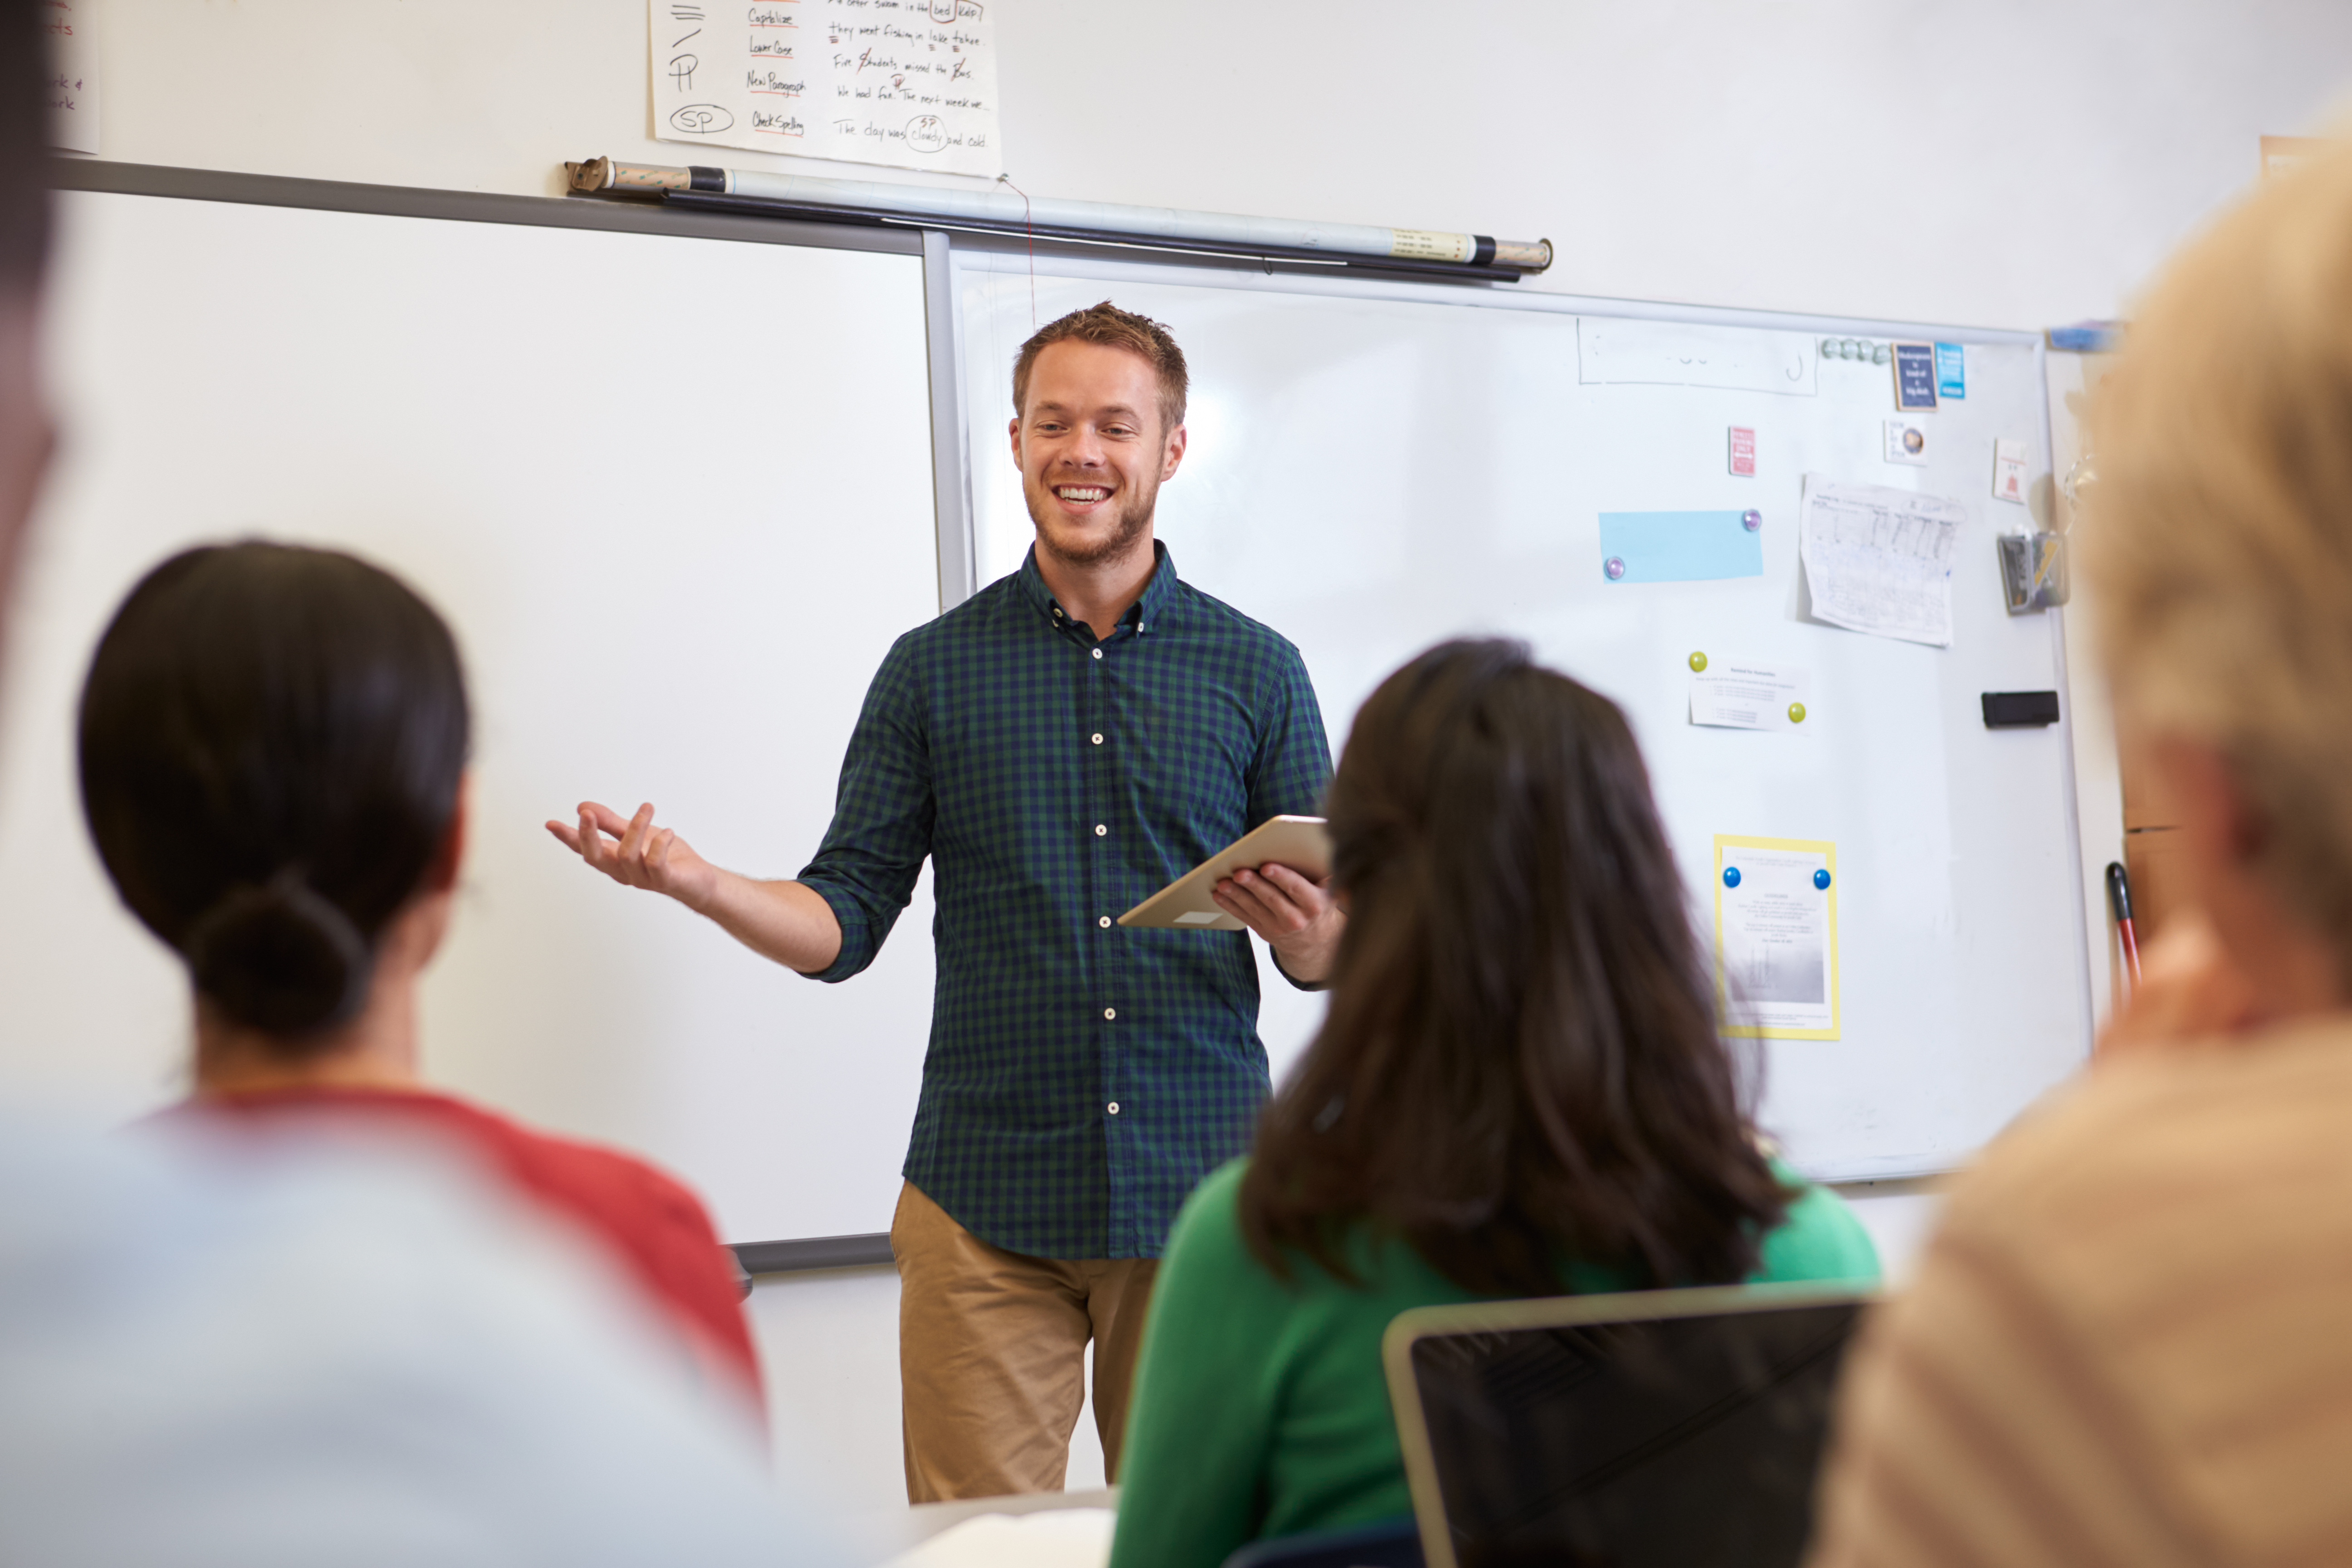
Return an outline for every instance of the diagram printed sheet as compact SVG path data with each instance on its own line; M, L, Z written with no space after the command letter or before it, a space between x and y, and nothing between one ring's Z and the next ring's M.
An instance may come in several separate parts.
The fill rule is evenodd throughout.
M1717 970L1728 1034L1797 1039L1835 1039L1841 1036L1835 846L1830 842L1719 835L1716 838L1716 911Z
M782 0L731 5L710 0L649 0L650 68L656 136L661 140L990 176L1000 173L993 26L985 0Z
M1832 482L1808 473L1803 481L1800 546L1812 617L1847 629L1940 647L1952 643L1951 565L1960 526L1968 515L1958 501L1882 486Z

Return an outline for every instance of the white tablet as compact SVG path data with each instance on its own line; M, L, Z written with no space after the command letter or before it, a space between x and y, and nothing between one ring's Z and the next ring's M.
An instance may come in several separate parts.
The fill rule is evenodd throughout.
M1237 870L1278 863L1318 882L1329 875L1331 850L1324 818L1281 815L1271 818L1172 883L1118 918L1120 926L1229 931L1244 930L1242 923L1220 909L1211 895L1216 883Z

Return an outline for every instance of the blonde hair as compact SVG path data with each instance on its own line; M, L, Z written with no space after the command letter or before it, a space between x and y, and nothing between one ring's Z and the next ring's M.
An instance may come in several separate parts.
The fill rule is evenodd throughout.
M2136 732L2200 741L2221 753L2260 826L2256 865L2271 885L2330 941L2352 974L2352 145L2344 145L2259 191L2172 262L2130 327L2121 359L2100 392L2092 416L2097 484L2087 500L2080 551L2118 713Z

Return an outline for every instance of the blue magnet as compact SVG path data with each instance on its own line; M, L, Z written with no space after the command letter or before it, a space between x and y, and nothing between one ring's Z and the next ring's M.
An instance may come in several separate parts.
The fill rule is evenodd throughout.
M1723 873L1723 880L1726 887L1736 888L1740 884L1741 875L1737 867L1727 867Z
M1625 576L1627 567L1622 557L1612 556L1605 560L1603 568L1605 575L1612 581L1618 581Z
M1749 509L1742 512L1741 520L1743 528L1748 531L1753 532L1759 530L1763 520L1760 511L1755 509Z
M1817 868L1812 875L1812 881L1817 889L1826 889L1830 887L1832 880L1831 874L1824 868Z

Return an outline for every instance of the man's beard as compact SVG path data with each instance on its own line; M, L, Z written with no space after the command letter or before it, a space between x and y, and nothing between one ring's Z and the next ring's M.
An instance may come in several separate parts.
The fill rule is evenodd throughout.
M1057 542L1036 499L1029 499L1029 509L1035 526L1038 546L1061 564L1078 569L1091 569L1118 559L1131 552L1151 524L1157 497L1153 497L1122 510L1112 531L1097 542L1073 549Z

